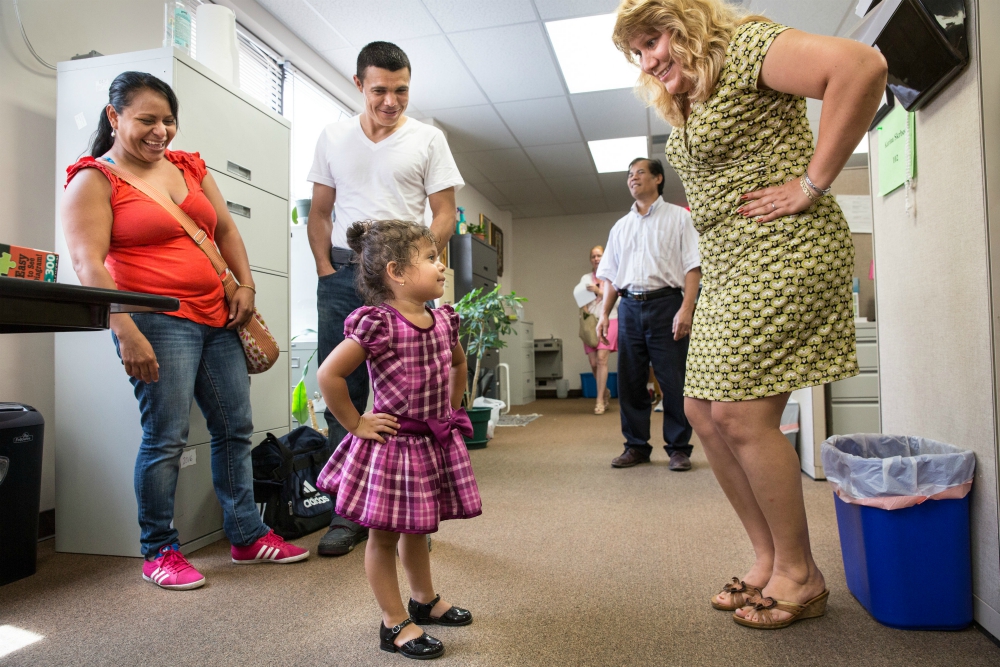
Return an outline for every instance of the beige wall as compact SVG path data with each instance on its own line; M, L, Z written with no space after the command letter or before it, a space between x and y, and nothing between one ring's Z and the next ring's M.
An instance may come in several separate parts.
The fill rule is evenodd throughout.
M0 242L54 250L55 153L56 74L36 62L25 47L10 2L1 2L0 9L0 152L9 158L0 163ZM94 50L106 55L161 46L163 33L163 0L50 0L46 2L21 2L19 6L25 29L37 53L51 64L70 59L73 55ZM35 406L50 425L54 422L53 334L0 335L0 400L22 402ZM46 429L41 510L54 508L54 429ZM61 272L72 271L68 257L61 257Z
M855 232L852 236L855 248L855 266L854 277L859 278L860 285L859 304L860 315L871 320L875 320L875 290L874 281L869 277L871 262L873 255L873 243L871 234ZM831 186L831 191L834 196L841 195L870 195L869 171L868 167L856 167L844 169Z
M571 389L580 389L580 374L591 370L578 335L578 311L571 293L583 274L589 271L589 251L595 245L605 245L612 225L627 211L617 213L610 213L515 220L513 225L517 243L517 253L514 263L517 276L517 293L528 298L525 308L526 319L533 322L536 339L553 337L562 339L564 352L563 377L569 379ZM609 364L612 371L617 368L617 355L612 353Z
M456 205L465 209L466 221L478 223L480 214L483 214L502 229L504 236L504 262L503 275L498 278L501 288L501 292L506 293L516 289L514 281L515 269L513 264L514 250L514 228L510 211L500 210L471 185L466 185L456 193Z
M996 459L995 352L991 289L990 223L1000 224L1000 208L994 200L987 212L985 195L1000 188L996 171L1000 156L1000 133L995 126L1000 118L1000 49L993 39L982 45L984 59L980 60L978 36L1000 33L1000 3L969 3L973 24L980 7L988 14L970 36L972 61L967 70L916 116L917 164L916 215L906 214L903 189L873 200L880 366L881 413L883 432L929 437L975 451L978 465L972 494L974 587L977 621L1000 637L1000 546L998 536ZM872 140L872 172L877 175L878 140Z

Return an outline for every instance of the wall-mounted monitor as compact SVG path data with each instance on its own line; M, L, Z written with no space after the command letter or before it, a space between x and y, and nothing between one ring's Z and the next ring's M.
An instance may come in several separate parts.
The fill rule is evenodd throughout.
M915 111L926 104L963 70L969 61L966 21L967 17L965 0L884 0L871 9L862 24L852 35L854 39L873 45L881 51L888 64L888 89L907 111Z

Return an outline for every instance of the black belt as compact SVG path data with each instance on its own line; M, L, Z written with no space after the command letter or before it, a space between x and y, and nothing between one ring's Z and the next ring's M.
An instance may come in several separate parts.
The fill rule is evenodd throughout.
M681 288L672 287L666 287L656 290L644 292L631 292L628 290L623 290L619 291L619 295L624 298L628 298L638 301L645 301L674 295L678 295L682 293Z
M356 253L349 249L336 247L332 247L330 253L331 263L340 264L349 264L355 259Z

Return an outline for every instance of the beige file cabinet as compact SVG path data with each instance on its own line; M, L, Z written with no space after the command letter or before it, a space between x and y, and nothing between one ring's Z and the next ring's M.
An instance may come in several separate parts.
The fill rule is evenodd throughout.
M838 435L858 433L880 433L880 423L878 362L876 322L856 321L857 355L860 372L857 376L832 383L827 387L827 396L829 403L829 435Z
M512 325L516 334L504 338L507 347L500 350L500 362L508 364L510 372L510 405L520 405L533 402L535 398L534 334L533 323L519 320ZM507 400L508 388L502 385L500 393L501 400ZM501 384L506 383L507 379L504 373L500 371Z
M58 68L56 196L61 199L66 167L85 153L107 98L109 83L121 72L132 70L149 72L173 86L180 102L178 132L170 148L200 153L219 187L246 246L257 289L257 305L283 352L274 368L251 379L251 402L254 416L255 444L269 431L281 436L290 428L289 348L288 215L290 123L222 80L198 62L170 48L165 48L61 63ZM56 411L53 428L56 445L56 550L126 556L140 556L133 469L141 437L137 403L108 332L55 334ZM191 425L178 476L174 521L186 552L222 538L222 514L212 486L209 436L201 412L193 405ZM55 222L57 251L69 257L59 219ZM60 281L78 283L68 261Z

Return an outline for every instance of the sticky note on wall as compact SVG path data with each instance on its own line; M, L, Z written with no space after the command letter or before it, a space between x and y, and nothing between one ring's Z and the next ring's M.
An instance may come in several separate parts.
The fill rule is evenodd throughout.
M16 246L0 244L0 277L21 278L49 282L56 282L58 269L58 261L59 257L57 253Z

